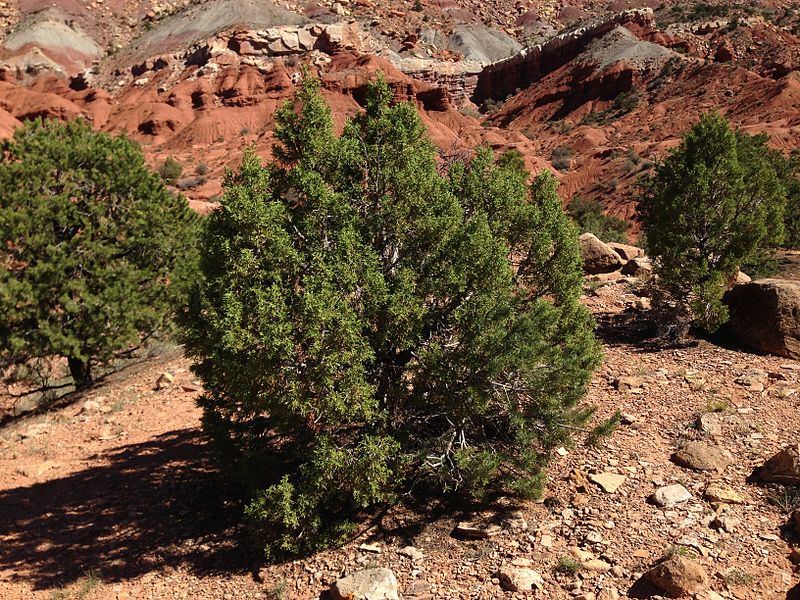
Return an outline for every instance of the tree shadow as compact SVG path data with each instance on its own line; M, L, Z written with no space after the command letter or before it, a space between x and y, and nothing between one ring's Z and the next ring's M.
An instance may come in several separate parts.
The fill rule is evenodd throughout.
M241 512L237 507L225 504L226 491L219 473L214 469L209 449L198 430L184 429L163 434L147 442L122 446L113 450L106 456L107 462L60 478L0 492L0 570L12 573L12 580L30 582L36 590L71 584L89 570L96 571L107 583L126 580L156 569L181 567L200 575L252 571L256 561L242 546L236 524Z
M516 513L522 509L522 505L499 493L490 494L479 500L456 494L444 495L432 487L405 499L396 506L390 507L364 520L364 525L355 537L366 534L366 542L380 542L403 546L421 544L421 539L431 527L440 529L441 533L463 542L485 543L486 539L479 535L471 536L459 532L456 526L459 522L465 521L488 526L496 525L504 529L508 528L508 522L516 517Z
M41 388L26 390L13 398L17 400L26 397L55 392L54 396L45 400L39 400L32 409L16 412L16 407L10 411L0 409L0 428L22 421L31 417L55 412L71 405L81 400L86 393L99 389L104 385L117 380L132 373L136 374L151 365L154 356L169 359L176 358L182 354L179 350L153 351L141 355L135 354L123 359L117 359L115 363L100 370L90 387L85 390L76 390L70 376L63 377L52 385L46 385Z
M642 311L634 309L628 309L621 312L612 312L596 313L594 317L596 322L596 337L609 346L625 346L635 351L652 353L666 350L691 348L704 341L726 350L758 355L767 354L741 343L726 325L711 334L692 326L689 334L680 341L670 342L660 337L656 321L658 317L651 311Z
M649 313L637 310L630 309L620 312L610 312L596 313L594 317L596 324L595 336L608 346L628 346L643 352L656 352L663 348L659 346L656 338L657 330L654 322Z

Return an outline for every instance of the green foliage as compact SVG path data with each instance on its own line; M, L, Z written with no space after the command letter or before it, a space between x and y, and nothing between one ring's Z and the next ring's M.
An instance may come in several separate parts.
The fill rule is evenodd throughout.
M591 112L584 116L580 123L585 125L600 124L607 124L624 116L633 110L637 107L641 99L638 94L631 92L620 92L615 98L610 108L604 110Z
M596 447L601 445L601 440L610 437L618 427L621 421L621 413L618 409L612 416L606 419L593 428L589 433L586 440L586 445Z
M701 2L692 6L692 8L687 17L688 21L706 20L728 16L730 8L724 5L713 5Z
M559 559L555 567L556 572L568 575L574 575L582 570L582 565L580 562L569 556L561 556Z
M728 588L738 586L751 586L754 581L754 576L739 568L735 567L732 567L723 572L722 577L723 581Z
M569 441L569 430L584 423L587 413L577 407L600 355L589 313L579 302L582 277L576 230L563 213L552 175L541 175L530 185L519 154L507 153L497 159L484 147L468 163L455 159L441 174L436 151L412 105L393 103L391 91L383 81L369 86L365 111L347 123L341 138L334 135L329 112L313 79L306 79L295 102L279 110L275 161L265 167L248 151L238 172L227 174L221 208L210 216L203 247L204 284L197 289L185 320L184 342L207 391L201 401L205 426L231 468L255 494L245 514L250 530L270 558L306 553L345 540L361 510L393 501L409 490L482 494L492 490L534 495L542 488L544 466L552 450Z
M724 292L740 266L760 262L782 239L786 192L762 144L734 133L725 119L715 113L705 115L685 136L681 144L662 162L656 166L655 174L641 186L640 208L647 246L654 259L661 304L670 307L680 319L682 314L711 332L727 320L727 310L721 301Z
M568 204L567 212L576 223L581 232L588 232L592 233L604 242L611 242L628 243L627 235L628 223L622 220L605 215L603 205L599 201L584 199L576 195Z
M174 185L183 172L183 168L179 161L170 155L165 160L158 172L164 182L170 185Z
M786 192L786 205L784 217L784 237L783 244L790 248L800 248L800 157L795 152L786 157L781 151L767 147L768 138L766 134L761 134L752 136L737 131L737 147L745 152L745 156L753 156L759 159L766 159L774 169L779 180Z
M551 160L553 167L560 171L566 171L570 169L571 163L571 159L574 154L574 150L568 146L559 146L552 151Z
M0 364L9 365L52 356L66 356L76 386L83 387L92 382L92 366L111 360L117 351L131 347L164 325L176 301L183 301L194 266L197 217L188 209L185 201L169 193L158 176L146 169L140 148L129 139L98 133L81 121L65 123L39 120L27 123L3 143L0 164L0 239Z

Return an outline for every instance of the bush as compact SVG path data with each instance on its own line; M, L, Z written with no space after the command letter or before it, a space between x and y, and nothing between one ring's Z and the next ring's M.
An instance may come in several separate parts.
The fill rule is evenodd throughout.
M7 365L42 357L65 356L77 388L91 384L94 365L108 362L119 351L137 343L165 324L175 301L183 301L189 275L194 271L195 231L198 217L188 209L184 200L169 193L160 179L146 168L140 148L125 137L113 138L80 121L66 123L39 120L27 123L3 143L0 170L0 240L0 363Z
M767 147L768 137L764 134L752 136L737 131L737 146L745 156L752 154L758 157L765 157L774 169L778 178L786 192L786 204L784 216L784 238L782 243L789 248L800 248L800 157L794 152L787 157L780 151ZM759 265L744 265L757 274Z
M641 185L640 211L648 249L653 257L661 307L673 315L670 320L683 325L676 330L680 336L685 332L685 324L692 320L711 332L727 320L727 310L721 301L724 291L742 265L763 260L782 239L786 193L769 158L760 146L733 132L725 119L714 112L702 116L700 122L686 134L681 144L656 166L655 173Z
M170 185L174 185L183 172L183 168L179 161L170 156L163 163L159 170L159 174L164 182Z
M382 82L369 85L365 111L348 122L341 137L334 136L329 112L314 80L306 79L298 94L297 107L286 105L277 115L275 162L265 167L248 151L238 172L227 174L221 208L210 215L202 263L206 281L196 292L185 319L184 341L207 391L201 401L204 425L229 467L254 493L245 515L250 530L269 558L306 553L346 538L358 512L414 492L456 492L478 496L491 490L530 496L539 494L548 457L592 411L577 407L600 356L589 313L580 303L582 272L576 232L561 209L553 176L541 174L530 188L518 154L505 154L496 161L490 149L479 149L471 162L455 161L440 175L436 150L411 104L393 104L391 90Z
M571 159L574 154L574 150L568 146L560 146L553 149L551 156L551 162L554 168L560 171L564 171L569 170L571 163Z
M589 200L576 196L570 202L567 208L568 213L576 223L581 232L590 232L603 241L610 242L628 243L627 234L628 224L623 220L605 215L602 203L594 200Z
M196 174L200 176L204 176L208 174L210 170L208 166L204 163L199 163L201 164L198 164L195 170Z
M202 185L206 183L206 178L202 176L197 176L193 177L189 177L183 178L175 182L175 187L181 190L186 190L195 188Z

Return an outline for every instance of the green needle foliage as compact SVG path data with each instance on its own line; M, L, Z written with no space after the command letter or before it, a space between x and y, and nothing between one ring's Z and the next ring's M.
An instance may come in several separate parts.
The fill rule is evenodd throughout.
M530 186L519 155L507 154L496 160L490 149L479 149L472 161L441 167L416 111L410 104L393 104L391 91L383 81L369 86L365 111L348 122L341 137L334 136L329 112L313 79L306 79L295 102L278 112L276 160L265 167L253 153L247 153L238 172L227 175L221 208L210 215L201 259L206 281L197 291L185 319L184 342L207 391L201 401L205 429L214 437L232 469L255 494L245 514L251 530L270 559L309 552L345 539L359 511L395 500L405 492L455 492L479 495L492 490L535 496L541 489L544 467L552 449L569 441L569 430L582 425L592 412L577 407L600 356L591 317L579 301L582 277L576 230L562 211L554 177L545 173Z
M187 208L186 201L169 193L159 177L146 168L141 150L133 141L96 132L83 121L62 122L37 120L28 122L3 144L0 162L0 365L19 364L31 359L58 356L66 357L76 386L83 389L92 383L94 366L108 362L117 352L131 347L164 325L177 301L184 302L190 276L196 267L198 217Z
M574 219L581 232L590 232L605 242L613 242L628 243L627 230L629 225L623 220L605 215L603 204L595 200L585 200L577 195L569 203L567 209L568 214Z
M725 119L716 113L705 114L685 136L681 144L656 166L655 174L641 186L640 211L648 249L654 259L660 303L679 338L684 335L691 320L712 332L729 318L721 297L741 266L761 262L782 239L786 192L763 146L733 132Z

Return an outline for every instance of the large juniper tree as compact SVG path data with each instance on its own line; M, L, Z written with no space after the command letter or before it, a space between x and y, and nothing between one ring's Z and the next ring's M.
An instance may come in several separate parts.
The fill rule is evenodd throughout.
M185 200L168 192L160 178L146 168L141 150L133 141L94 131L88 124L78 120L67 123L39 120L28 122L3 143L0 159L0 366L57 356L66 357L76 387L83 388L92 383L94 366L111 360L118 351L128 349L164 325L179 300L183 301L191 271L196 265L197 216L188 209Z
M313 79L305 80L295 105L286 105L278 115L276 159L265 168L253 153L247 153L238 172L228 174L221 207L210 216L201 266L206 278L186 316L185 342L207 391L201 401L205 426L248 484L258 489L247 511L249 524L270 557L304 552L342 539L355 512L412 490L433 489L479 494L490 489L535 496L541 488L545 463L553 448L568 442L570 428L583 424L592 411L577 407L600 355L589 313L579 302L582 278L575 228L562 211L553 176L542 174L531 185L519 159L510 153L497 160L489 149L480 149L470 162L453 164L445 172L413 106L393 103L390 88L382 81L368 87L365 111L348 122L341 138L333 134L330 115Z
M723 294L741 266L762 261L782 239L786 193L762 139L736 135L725 119L715 112L701 116L700 122L687 132L680 145L656 166L655 174L641 185L640 212L648 249L655 260L656 283L662 305L673 315L668 321L678 324L693 321L712 331L727 320L727 311L722 302Z

